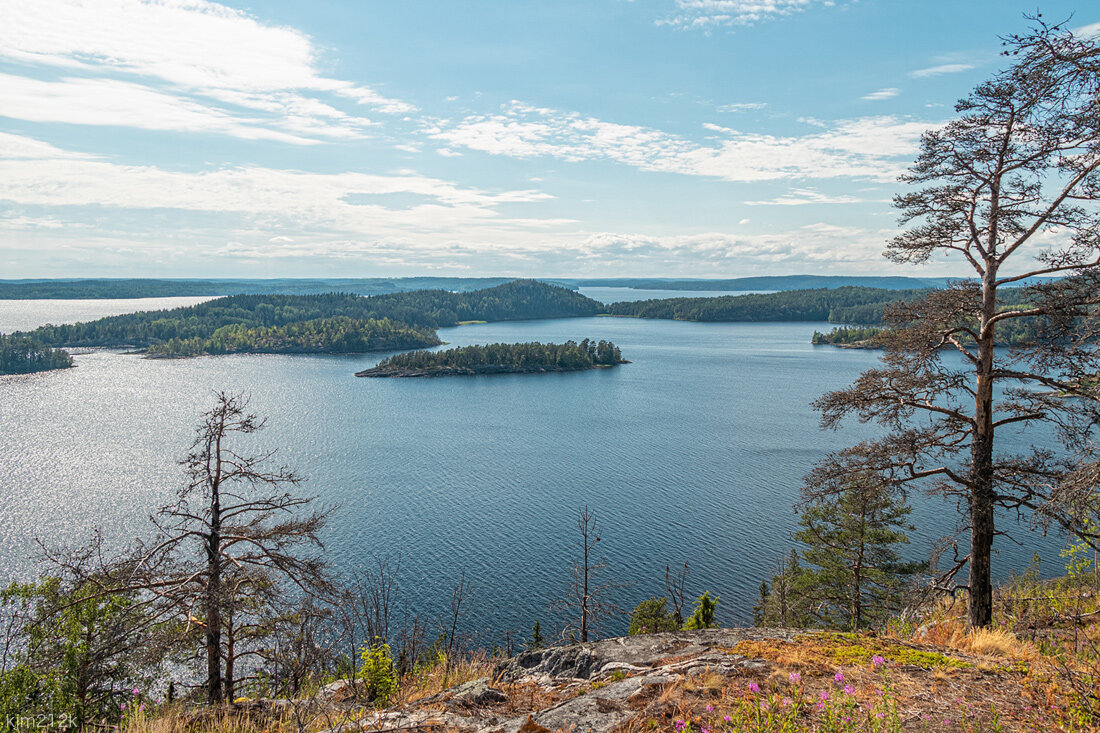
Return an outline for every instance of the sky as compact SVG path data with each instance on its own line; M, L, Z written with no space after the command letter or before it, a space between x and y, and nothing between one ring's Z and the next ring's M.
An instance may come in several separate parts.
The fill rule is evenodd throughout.
M951 120L954 102L1005 64L1000 38L1027 30L1026 12L1090 33L1100 32L1100 7L1090 3L981 0L275 0L246 4L183 0L0 0L0 279L43 277L392 277L413 275L571 277L731 277L776 274L861 274L958 275L961 263L947 259L919 267L890 264L880 253L898 227L892 196L905 190L897 178L915 158L921 132Z

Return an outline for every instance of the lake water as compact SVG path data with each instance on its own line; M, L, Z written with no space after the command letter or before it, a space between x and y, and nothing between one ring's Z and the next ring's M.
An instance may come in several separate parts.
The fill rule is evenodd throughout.
M790 541L800 479L823 454L871 434L858 424L839 433L822 432L808 403L823 392L846 384L877 359L873 352L811 346L810 335L828 324L699 323L606 318L477 324L441 330L440 336L452 344L595 338L613 340L633 364L581 373L422 380L356 379L352 373L377 363L381 355L332 356L241 355L157 361L103 350L76 355L76 369L0 379L0 581L34 574L37 539L51 545L82 540L97 526L119 542L148 532L148 513L169 500L182 479L175 461L185 453L199 414L210 406L212 390L246 390L271 423L258 442L279 449L281 459L309 479L303 490L338 508L326 533L326 553L340 569L368 563L371 554L400 554L405 598L429 616L442 613L460 571L473 582L468 625L498 637L506 629L526 635L537 618L549 630L561 620L549 607L562 594L576 549L575 513L588 504L604 526L598 548L609 564L607 579L625 584L613 597L624 608L663 591L664 564L691 563L690 593L709 590L721 597L718 616L725 625L749 621L758 586ZM915 496L913 556L924 554L930 541L955 529L954 508L938 500ZM1054 571L1059 541L1018 530L1019 547L1001 539L994 565L999 577L1025 565L1037 549ZM4 317L29 322L58 316L39 312L41 301L27 301ZM1004 447L1022 438L1005 435ZM625 631L622 621L606 630Z
M17 300L0 300L0 333L33 329L46 324L58 325L89 321L109 316L148 310L168 309L192 305L210 300L209 296L125 299L48 299L27 301Z

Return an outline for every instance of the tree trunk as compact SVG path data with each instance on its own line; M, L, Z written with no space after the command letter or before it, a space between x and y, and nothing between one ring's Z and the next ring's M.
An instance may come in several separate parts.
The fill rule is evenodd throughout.
M223 682L221 672L221 630L222 626L221 611L221 561L220 534L221 524L220 507L221 453L221 442L219 433L215 445L215 474L210 486L211 491L210 516L210 531L207 537L207 580L205 602L206 628L205 641L207 661L207 702L211 705L219 705L224 699Z
M234 680L235 664L235 636L233 628L233 620L231 612L229 622L227 628L225 670L224 679L224 690L225 698L229 701L235 700Z
M583 583L581 605L581 629L580 627L581 643L588 642L588 605L589 597L588 593L589 577L589 552L587 528L584 535L584 554Z
M219 533L215 530L208 539L207 547L208 573L205 602L206 627L205 642L207 661L207 702L211 705L219 705L224 698L221 671L221 617L219 604L220 588L220 566L217 547L220 543Z
M991 264L983 277L981 325L978 344L978 363L976 369L974 432L971 440L970 505L971 542L969 565L969 622L972 627L986 627L992 623L991 553L995 530L994 517L993 447L994 443L993 412L993 382L994 334L992 328L987 328L988 320L996 314L995 265Z

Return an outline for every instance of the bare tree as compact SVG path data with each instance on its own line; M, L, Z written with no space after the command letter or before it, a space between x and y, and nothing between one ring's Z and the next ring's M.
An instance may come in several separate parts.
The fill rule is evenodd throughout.
M1100 295L1100 54L1096 42L1040 22L1032 34L1008 40L1016 62L956 104L958 118L923 135L918 159L902 180L917 188L894 199L907 230L888 243L887 257L897 262L922 263L937 255L961 257L977 277L893 309L880 343L885 349L881 367L864 372L851 387L827 394L817 402L825 426L836 427L846 415L883 423L891 432L880 440L864 442L831 457L817 468L810 481L821 483L870 470L901 487L915 482L957 500L970 535L968 596L970 624L985 627L992 618L991 555L996 534L995 513L997 506L1096 539L1096 532L1081 524L1081 511L1090 510L1095 486L1093 431L1098 419L1096 380L1098 349L1096 308ZM1030 429L1045 423L1055 429L1072 461L1043 448L1012 456L993 452L999 428ZM1061 279L1033 281L1038 276L1057 276Z
M226 613L234 613L243 588L265 587L306 594L327 591L326 563L317 555L302 552L321 547L319 536L329 511L308 510L314 499L294 496L283 487L299 485L301 478L285 467L270 468L274 450L248 454L237 447L237 439L264 429L265 420L248 411L247 397L219 391L213 408L204 415L189 453L181 462L187 479L174 501L152 517L158 532L153 541L140 544L125 561L113 564L105 591L142 590L175 609L189 624L202 627L206 698L211 705L223 701L227 692L223 662L235 660L236 653L225 656Z
M443 679L443 685L446 686L456 651L456 641L459 621L461 617L462 607L470 588L469 584L465 577L465 571L462 571L459 579L453 589L450 605L450 620L449 629L445 629L446 643Z
M677 626L682 628L684 623L683 611L686 600L686 583L689 571L688 563L684 562L683 566L674 576L671 572L670 566L666 563L665 576L665 582L666 594L673 606L673 617Z
M595 513L587 505L578 513L576 525L580 538L578 545L582 556L571 568L571 580L565 598L556 605L576 616L576 621L568 623L562 633L563 638L578 639L587 643L590 632L596 631L601 621L611 615L623 613L622 609L607 600L607 593L617 586L613 583L601 582L600 577L608 566L606 561L595 557L595 546L601 541L600 530Z

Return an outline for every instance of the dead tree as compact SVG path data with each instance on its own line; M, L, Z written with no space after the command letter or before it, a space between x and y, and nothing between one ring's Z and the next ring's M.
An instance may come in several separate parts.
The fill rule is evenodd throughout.
M237 443L239 438L262 430L266 421L248 410L248 398L220 391L216 396L215 406L204 415L188 455L181 462L187 479L173 503L163 508L152 518L159 533L153 541L142 544L114 575L121 586L144 590L172 605L189 624L202 626L207 703L217 704L225 700L225 616L237 598L232 587L261 586L293 593L314 594L328 590L326 564L315 552L321 547L320 534L329 512L311 509L313 499L295 496L285 489L300 484L301 478L285 467L270 467L275 451L247 453Z
M666 563L665 580L666 595L673 606L673 617L678 628L682 628L684 623L683 611L686 600L686 583L689 571L688 563L684 562L683 567L673 576L669 567Z
M622 609L607 600L608 593L618 585L613 583L603 582L600 578L608 566L607 561L595 558L595 546L601 541L600 530L595 513L586 506L578 513L576 525L579 536L578 546L580 558L571 569L571 580L564 599L555 605L574 616L577 621L567 623L562 633L562 638L587 642L590 634L597 630L602 620L612 615L623 613Z

